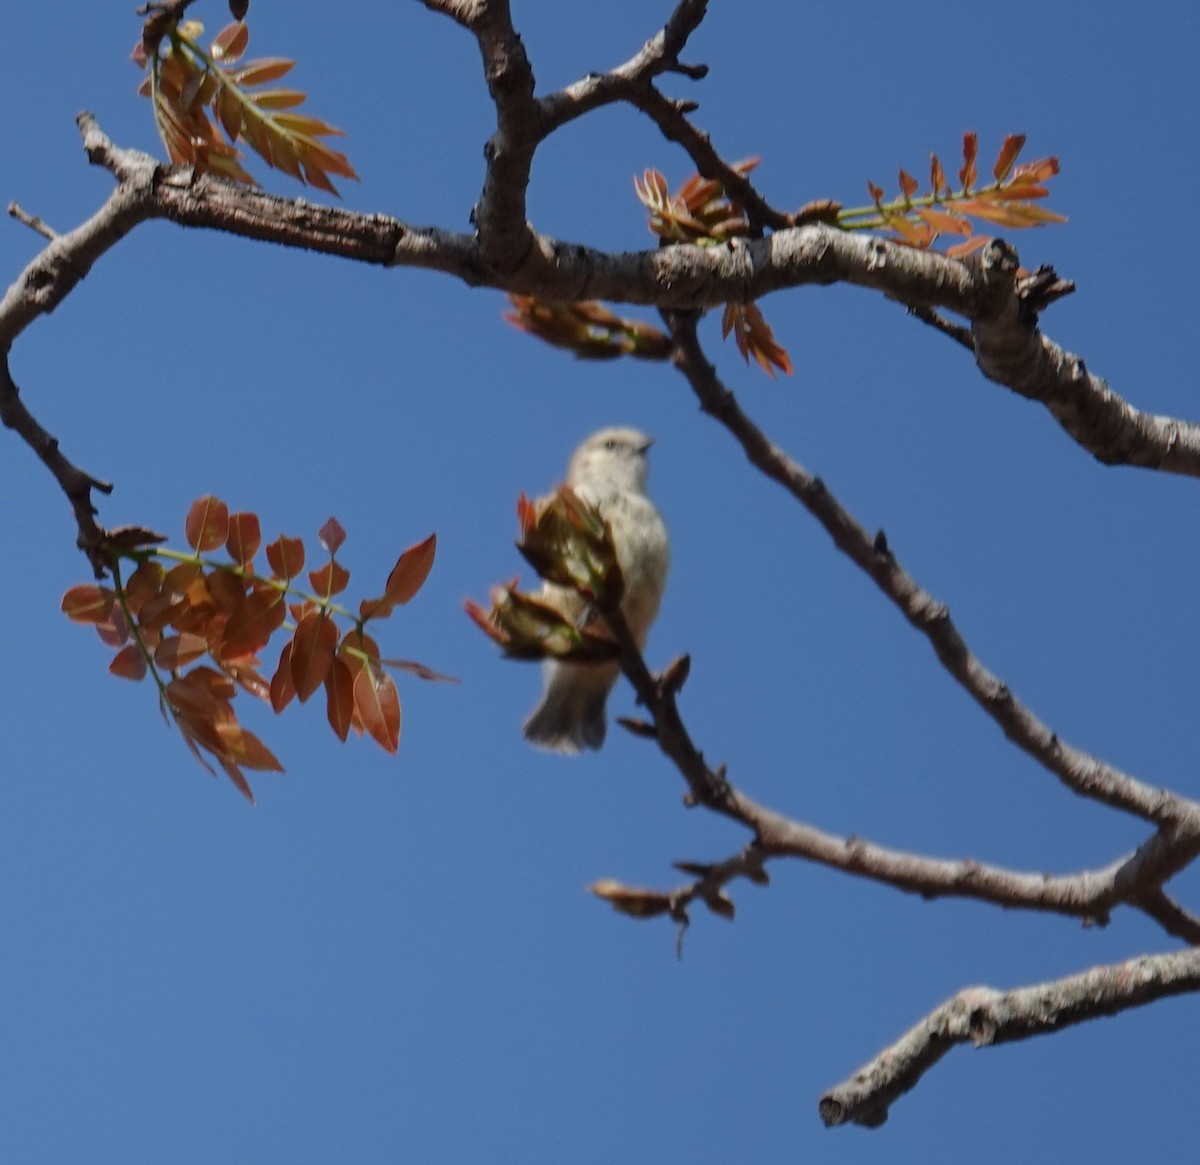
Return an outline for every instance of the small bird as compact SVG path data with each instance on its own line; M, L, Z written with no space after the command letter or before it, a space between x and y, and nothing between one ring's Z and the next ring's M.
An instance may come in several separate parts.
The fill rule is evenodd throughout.
M632 427L606 428L588 437L573 454L568 468L566 482L583 502L596 506L610 528L625 587L621 610L640 648L660 607L669 565L669 544L665 523L645 492L648 473L647 452L653 440ZM585 748L600 749L606 734L605 708L607 697L621 672L618 663L583 664L548 660L544 664L544 697L524 725L524 734L535 746L573 756ZM546 582L539 598L560 610L577 625L587 619L588 603L576 591Z

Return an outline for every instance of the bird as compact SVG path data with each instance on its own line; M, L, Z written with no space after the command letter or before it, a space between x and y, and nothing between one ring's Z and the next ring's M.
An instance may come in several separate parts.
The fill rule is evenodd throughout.
M565 480L583 502L596 507L608 524L625 587L620 609L640 649L643 645L662 601L670 560L668 532L661 515L647 495L648 451L654 440L633 427L609 427L592 434L573 452ZM524 724L524 736L536 747L568 755L602 747L606 732L605 702L621 671L617 662L585 663L546 660L543 665L544 691L540 702ZM589 604L578 592L546 581L539 597L581 626L589 615Z

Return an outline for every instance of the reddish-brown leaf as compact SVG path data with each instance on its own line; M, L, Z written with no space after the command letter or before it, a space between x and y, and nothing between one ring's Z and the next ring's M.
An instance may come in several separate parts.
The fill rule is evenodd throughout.
M218 90L215 102L215 109L218 117L230 141L235 142L238 138L241 131L243 120L243 105L233 90L227 86L222 85Z
M207 591L217 611L228 617L232 617L242 606L245 596L245 580L230 570L213 569L207 577Z
M252 695L265 701L270 701L270 683L247 661L234 661L221 664L232 680Z
M309 579L315 594L322 598L327 598L340 593L344 591L350 579L350 572L340 564L332 559L318 570L309 572Z
M354 673L344 657L340 653L335 657L324 682L327 699L327 718L334 732L342 742L346 741L353 717L354 705Z
M265 83L279 79L293 68L296 61L282 58L261 58L249 62L233 71L233 75L241 86L246 87Z
M175 671L204 656L209 648L206 638L184 631L181 635L167 637L160 642L154 652L155 664L167 670Z
M197 563L186 562L178 564L167 571L163 587L164 591L180 595L186 593L194 581L202 572L203 568Z
M112 589L91 584L81 584L71 588L64 594L61 604L62 611L73 622L97 624L107 622L116 599L115 593Z
M882 201L884 194L883 189L872 182L868 180L867 185L868 190L873 202L877 204Z
M238 21L225 26L211 44L211 54L214 59L233 62L240 58L244 53L248 43L248 28L244 23Z
M149 560L140 564L124 583L126 604L131 613L136 616L147 601L160 593L165 577L165 570L158 561Z
M517 509L520 531L523 538L536 528L537 520L537 510L535 505L522 491L518 497Z
M411 673L424 680L457 683L462 682L458 678L437 672L416 661L392 658L386 658L379 661L386 667Z
M322 526L318 532L319 542L332 555L336 554L345 541L346 532L336 518L331 516Z
M291 108L303 103L307 95L301 91L285 88L277 88L269 90L262 90L253 95L254 104L261 109L284 109Z
M378 673L370 667L364 667L355 675L353 687L354 706L367 732L389 753L397 752L401 723L401 713L397 690L394 681L385 673Z
M229 513L226 504L212 495L199 498L190 508L185 523L185 536L188 543L192 548L202 553L216 549L224 544L228 535Z
M230 618L225 628L220 649L221 660L232 660L257 655L286 619L286 597L283 591L260 584L244 600L240 607Z
M252 806L257 804L250 786L237 764L230 760L223 758L217 758L223 770Z
M909 201L919 188L919 184L916 178L901 168L899 172L899 185L904 198Z
M320 687L329 671L337 647L338 637L337 626L321 611L310 611L300 621L292 639L291 673L297 696L302 704Z
M110 663L108 670L113 675L137 681L143 679L148 669L145 657L139 645L135 643L130 643L121 649Z
M950 188L941 162L936 154L930 153L930 162L931 187L935 198L944 192L949 192Z
M258 516L251 512L237 512L230 516L226 546L233 561L245 567L249 566L261 545L261 532Z
M305 559L304 545L300 538L290 538L282 535L266 547L267 558L275 577L287 580L297 577L303 568Z
M101 639L107 646L115 648L122 646L129 641L130 633L129 624L124 612L119 605L114 604L110 609L107 620L95 624L96 631Z
M260 771L284 771L279 761L254 733L244 728L235 721L227 721L218 724L218 732L225 747L226 756L233 760L237 765Z
M432 568L436 552L436 534L432 534L427 538L404 551L391 571L382 598L363 601L360 605L360 616L365 619L374 617L381 618L389 616L396 605L406 604L420 591Z
M993 169L994 177L998 183L1003 182L1008 176L1013 167L1018 156L1026 141L1026 136L1022 134L1010 134L1005 137Z
M275 713L280 714L296 695L296 691L291 674L292 641L290 639L284 646L275 672L270 682L270 702Z
M978 140L976 132L968 132L963 134L963 151L964 163L959 173L960 180L963 188L967 189L974 186L977 174L976 165L978 146Z

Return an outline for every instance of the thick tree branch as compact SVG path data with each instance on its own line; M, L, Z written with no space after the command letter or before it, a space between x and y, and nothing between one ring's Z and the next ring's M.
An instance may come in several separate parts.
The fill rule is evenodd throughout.
M851 1077L828 1092L820 1101L819 1111L826 1126L852 1123L876 1128L886 1121L891 1104L914 1086L926 1072L957 1044L969 1043L982 1047L1052 1033L1071 1025L1119 1013L1166 997L1200 990L1200 947L1168 954L1148 955L1040 984L1003 992L985 987L967 988L946 1001Z
M919 586L902 567L882 535L872 538L833 496L822 480L813 476L768 439L742 411L733 393L721 382L699 346L694 313L666 313L666 319L676 342L675 364L684 374L705 411L726 427L737 440L753 465L788 490L828 532L835 544L875 583L913 626L927 638L944 667L1013 742L1075 792L1159 824L1186 825L1188 850L1195 844L1200 827L1200 804L1148 785L1078 749L1066 744L1013 695L1008 686L984 667L971 652L950 617L948 608Z

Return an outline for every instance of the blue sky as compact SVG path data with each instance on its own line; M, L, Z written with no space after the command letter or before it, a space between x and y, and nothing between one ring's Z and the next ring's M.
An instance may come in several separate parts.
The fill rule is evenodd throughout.
M758 477L667 368L579 363L504 326L502 296L428 273L378 270L152 223L114 249L59 309L20 337L10 361L29 405L82 467L118 483L100 518L161 528L179 544L188 503L207 491L261 514L266 533L314 534L332 512L350 533L342 555L363 595L377 589L399 550L436 529L440 556L425 590L388 625L383 647L463 678L458 688L400 680L405 723L398 756L332 738L315 704L274 717L245 712L289 770L256 780L257 808L202 772L158 717L151 688L109 678L105 648L57 612L62 591L88 575L62 495L13 436L0 463L0 534L8 548L1 647L9 663L0 781L0 1156L20 1162L554 1162L790 1160L880 1162L1178 1158L1193 1149L1195 1000L1185 998L1018 1046L951 1053L875 1132L821 1127L816 1098L959 987L1017 986L1172 944L1125 911L1105 931L968 903L926 902L799 863L773 865L770 888L735 884L736 922L698 914L678 962L669 925L621 919L584 891L597 878L673 886L672 860L727 857L746 835L680 803L683 785L649 745L615 731L602 753L572 761L531 752L518 731L540 685L535 667L502 661L462 614L461 601L516 573L514 498L552 485L576 442L602 424L632 423L656 435L651 486L671 528L675 564L648 657L693 656L682 708L702 749L752 796L818 826L904 848L1058 873L1102 865L1143 840L1135 823L1074 798L1009 745L939 668L930 651L790 499ZM834 491L952 611L973 649L1062 735L1151 782L1196 790L1196 482L1097 465L1038 408L982 380L967 355L874 294L836 287L774 295L763 306L797 371L776 383L744 367L707 321L709 351L751 415ZM712 67L705 82L671 81L728 158L762 153L759 183L775 204L862 199L868 177L887 185L977 129L986 157L1009 131L1063 160L1051 203L1070 223L1013 236L1026 267L1049 261L1080 290L1046 314L1046 330L1141 408L1194 418L1192 270L1200 256L1188 209L1198 174L1197 12L1189 5L1078 4L804 6L716 1L688 56ZM418 4L253 1L251 51L295 57L314 112L341 126L362 183L345 185L346 206L466 230L492 117L471 39ZM94 211L112 184L83 160L72 117L86 106L121 145L159 149L129 56L139 25L124 5L7 5L0 19L1 194L64 230ZM676 185L692 166L630 110L604 110L551 139L535 163L529 216L545 232L620 250L652 245L629 179L654 164ZM627 58L670 10L641 0L591 6L513 1L542 92ZM0 225L0 271L11 281L41 244L13 221ZM225 6L202 0L192 10L216 32ZM1189 872L1173 888L1194 906L1200 879Z

